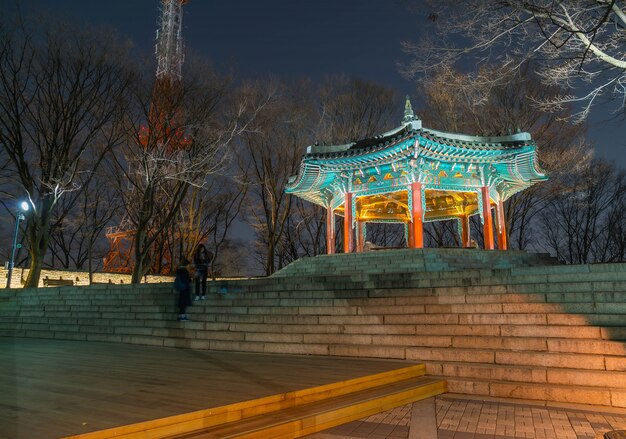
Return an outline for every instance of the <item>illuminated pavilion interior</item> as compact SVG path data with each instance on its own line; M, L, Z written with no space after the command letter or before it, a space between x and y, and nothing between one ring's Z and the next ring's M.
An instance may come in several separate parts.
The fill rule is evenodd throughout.
M529 133L521 132L509 136L483 137L447 133L425 128L414 114L408 96L401 126L376 137L342 145L322 146L309 146L302 160L298 174L290 178L285 191L323 207L327 210L327 248L329 253L334 253L335 229L334 215L343 216L344 238L344 252L363 251L366 237L366 222L405 223L408 247L423 248L423 222L456 219L463 246L470 246L469 217L478 214L483 225L485 249L494 249L496 235L499 249L508 249L504 203L510 196L548 178L537 165L536 146Z

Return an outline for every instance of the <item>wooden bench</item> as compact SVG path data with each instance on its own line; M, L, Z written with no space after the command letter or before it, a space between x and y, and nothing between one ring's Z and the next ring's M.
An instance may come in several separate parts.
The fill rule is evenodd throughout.
M53 279L49 278L46 276L43 281L43 283L45 287L56 286L72 286L74 285L74 281L70 279L64 279L61 277L58 279Z

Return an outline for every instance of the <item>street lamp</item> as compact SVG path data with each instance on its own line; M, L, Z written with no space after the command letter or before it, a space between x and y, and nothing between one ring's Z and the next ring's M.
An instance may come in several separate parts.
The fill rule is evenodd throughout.
M29 209L29 204L24 201L19 204L21 209L17 215L13 241L12 248L11 257L9 263L7 278L6 288L10 288L11 285L12 273L14 266L15 256L17 245L17 240L19 231L19 227L20 221L25 220L25 216L23 212L27 212Z

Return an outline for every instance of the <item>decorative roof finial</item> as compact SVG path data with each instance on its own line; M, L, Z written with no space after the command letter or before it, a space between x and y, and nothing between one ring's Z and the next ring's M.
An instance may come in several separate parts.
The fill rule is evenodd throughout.
M406 95L406 100L405 105L404 116L402 120L403 124L407 124L415 120L416 120L416 118L413 111L409 95Z

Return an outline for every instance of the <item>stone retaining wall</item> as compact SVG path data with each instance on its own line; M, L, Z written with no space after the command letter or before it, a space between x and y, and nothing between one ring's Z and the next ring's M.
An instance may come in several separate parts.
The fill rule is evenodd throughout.
M89 273L86 271L60 270L50 269L42 269L41 280L40 278L39 287L44 287L43 281L45 277L52 279L58 279L73 280L75 285L80 286L84 286L89 285ZM96 272L92 274L93 282L102 283L127 284L131 282L131 274L111 273ZM23 288L23 282L28 275L29 268L14 268L12 277L11 288ZM173 276L156 276L150 275L143 281L149 283L154 283L173 282ZM5 288L8 270L3 267L0 270L0 288Z

